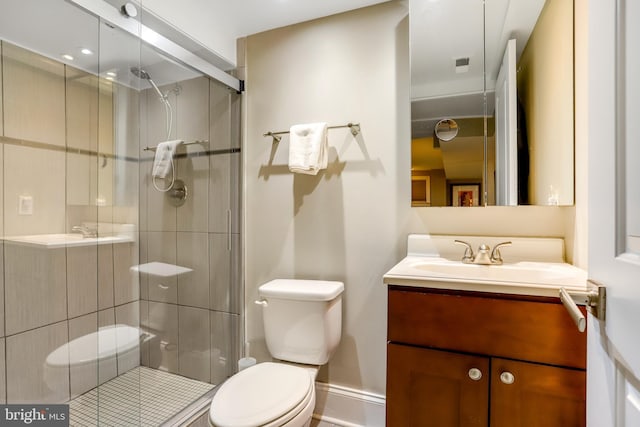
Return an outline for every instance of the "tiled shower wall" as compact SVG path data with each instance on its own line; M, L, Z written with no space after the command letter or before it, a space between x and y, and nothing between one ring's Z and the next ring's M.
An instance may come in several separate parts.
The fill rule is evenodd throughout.
M141 363L145 365L217 384L235 370L241 309L239 180L240 174L239 95L203 77L166 87L174 110L173 138L206 140L210 143L180 148L176 162L177 175L188 187L189 197L182 207L171 206L166 195L155 191L148 180L153 153L141 149L165 139L164 108L152 92L130 90L2 41L0 76L0 173L0 235L5 236L0 254L0 402L63 402ZM45 358L60 345L114 323L141 327L149 332L138 359L119 358L117 362L86 370L71 367L53 371L45 369ZM110 224L134 224L134 242L72 248L44 249L13 244L10 238L21 235L66 233L82 222L99 223L108 230ZM191 268L192 272L171 278L135 273L132 266L155 261ZM17 207L20 195L33 197L33 215L20 215Z
M46 358L52 351L76 338L97 331L98 327L119 323L139 326L139 288L137 275L131 274L130 267L138 263L138 245L136 236L128 243L50 248L13 242L18 236L63 234L84 222L100 224L103 232L115 223L131 223L136 230L138 219L137 192L138 162L137 117L124 117L119 126L125 129L135 126L128 141L114 139L114 98L137 103L137 92L100 80L94 76L2 41L1 45L0 90L0 151L2 207L0 232L3 237L0 276L0 336L0 402L64 402L137 365L136 359L101 366L99 379L97 366L87 374L76 368L46 366ZM114 170L125 171L119 179L132 189L134 196L126 200L114 193ZM21 196L32 197L32 214L20 213L19 202Z
M153 89L143 91L141 98L141 140L140 193L141 263L159 262L190 269L187 273L171 276L141 274L141 324L155 337L142 347L142 365L217 384L235 372L238 356L241 305L240 249L240 96L219 83L200 77L161 87L162 93L167 93L174 112L174 118L171 135L166 134L164 107ZM188 191L186 202L180 207L172 206L169 194L160 192L153 187L150 174L154 154L144 147L153 147L162 141L176 139L189 143L196 141L209 142L179 146L175 162L176 178L184 181ZM170 180L158 183L160 189L170 184Z

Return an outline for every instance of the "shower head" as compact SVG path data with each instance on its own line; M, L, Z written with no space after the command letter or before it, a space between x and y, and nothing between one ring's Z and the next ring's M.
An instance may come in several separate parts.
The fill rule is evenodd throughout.
M131 73L135 75L137 77L142 79L151 80L150 75L144 70L140 68L136 67L131 67L130 69Z
M168 103L167 95L163 94L155 83L151 78L148 72L140 68L136 67L131 67L130 70L132 74L141 79L147 80L155 90L157 92L163 103Z

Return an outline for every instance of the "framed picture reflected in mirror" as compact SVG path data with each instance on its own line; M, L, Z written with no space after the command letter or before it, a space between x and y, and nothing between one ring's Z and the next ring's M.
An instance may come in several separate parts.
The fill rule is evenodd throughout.
M451 184L451 206L467 207L476 206L480 206L480 184Z
M411 198L411 207L420 207L431 206L431 195L430 176L412 176Z

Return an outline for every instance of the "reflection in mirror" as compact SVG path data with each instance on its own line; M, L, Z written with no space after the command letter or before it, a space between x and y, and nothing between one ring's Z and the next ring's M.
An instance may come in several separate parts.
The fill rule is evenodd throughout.
M456 206L455 188L467 185L477 186L481 195L472 204L462 203L457 205L482 205L505 204L573 205L573 2L562 0L531 0L526 1L492 0L478 0L410 0L412 159L412 190L416 189L415 182L429 182L429 203L425 204L421 196L412 198L412 206ZM435 136L435 125L444 118L456 120L459 127L459 134L447 144L441 144ZM504 78L496 85L508 44L513 45L513 56L507 60L512 78L509 90L495 90L504 86Z
M447 142L453 140L457 136L458 132L458 125L454 120L450 119L443 119L436 123L434 132L436 137L439 141L443 141Z

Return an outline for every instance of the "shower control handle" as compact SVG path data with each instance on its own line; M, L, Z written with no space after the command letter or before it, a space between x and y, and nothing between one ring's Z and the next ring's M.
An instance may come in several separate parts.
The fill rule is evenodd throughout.
M167 193L170 202L173 206L178 207L182 206L186 201L189 194L188 189L184 182L180 179L176 179L172 187Z

